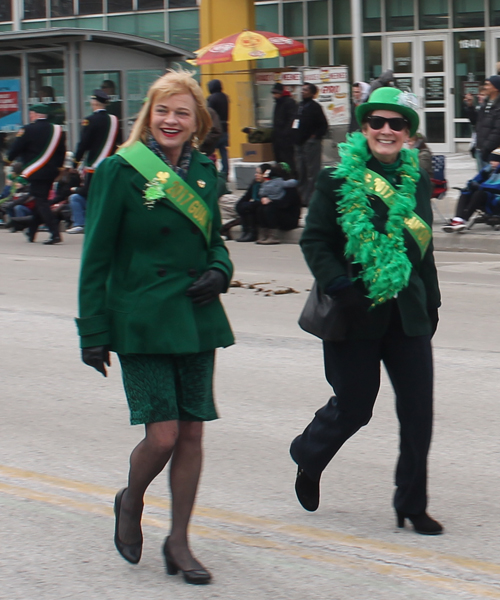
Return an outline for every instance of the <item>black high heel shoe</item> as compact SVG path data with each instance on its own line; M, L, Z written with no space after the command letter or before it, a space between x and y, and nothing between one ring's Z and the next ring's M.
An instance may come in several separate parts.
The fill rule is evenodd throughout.
M180 570L186 583L197 585L201 585L210 583L212 576L209 571L202 567L202 569L184 570L179 567L171 555L168 543L169 539L167 536L163 549L164 558L165 556L166 570L168 575L176 575Z
M412 515L396 510L397 518L397 526L404 529L406 517L413 525L415 532L425 535L438 535L442 533L444 528L439 522L431 518L425 511L417 515Z
M114 509L115 517L115 532L114 539L115 545L118 551L124 559L133 564L138 564L141 558L143 542L142 532L140 541L132 544L126 544L121 541L119 537L119 525L121 505L122 498L127 488L124 488L118 492L115 497Z
M313 512L318 509L320 500L320 482L312 479L307 475L303 469L299 466L298 468L295 485L295 489L297 497L301 505L308 511Z

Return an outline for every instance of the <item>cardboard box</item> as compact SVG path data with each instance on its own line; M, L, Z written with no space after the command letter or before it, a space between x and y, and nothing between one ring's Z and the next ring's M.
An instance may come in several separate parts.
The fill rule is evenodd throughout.
M251 162L260 163L274 161L274 157L272 145L271 143L258 143L254 144L250 143L242 143L241 148L242 160L245 162Z

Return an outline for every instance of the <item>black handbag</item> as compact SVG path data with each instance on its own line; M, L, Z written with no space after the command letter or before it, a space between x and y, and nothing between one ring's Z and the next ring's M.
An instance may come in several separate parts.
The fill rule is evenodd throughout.
M298 321L299 326L305 331L325 341L344 341L346 337L348 325L344 312L335 299L328 295L322 292L316 281L315 281Z

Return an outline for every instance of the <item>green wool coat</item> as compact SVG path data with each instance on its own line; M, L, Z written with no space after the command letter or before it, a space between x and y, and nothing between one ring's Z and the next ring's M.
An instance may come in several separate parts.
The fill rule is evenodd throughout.
M144 205L143 191L146 183L145 178L120 156L115 155L102 162L94 175L87 205L85 236L80 275L78 328L82 347L109 345L111 350L121 354L175 354L196 353L230 345L235 341L219 298L206 306L196 306L186 294L187 289L208 269L215 268L223 272L229 284L233 270L228 252L219 234L221 224L217 194L217 174L213 162L197 151L193 151L190 167L186 181L209 206L213 214L212 232L209 247L200 229L165 198L158 201L151 210Z
M326 168L319 174L315 192L311 200L305 227L300 243L307 263L322 290L327 289L337 278L348 274L348 262L344 253L346 239L338 220L340 214L337 208L337 202L340 198L340 188L344 180L332 177L334 168ZM432 240L423 258L417 244L409 232L404 230L405 243L408 257L413 267L408 286L398 293L396 300L400 311L404 331L408 336L429 335L432 330L428 309L437 309L441 303L436 269L434 260ZM383 336L388 327L391 313L390 301L370 309L366 322L350 324L347 339L376 339ZM430 181L426 172L420 169L421 176L417 185L415 212L432 226L431 188ZM389 208L381 199L375 196L369 196L370 202L374 212L373 223L378 232L384 232ZM388 178L379 161L372 157L367 164L368 168ZM361 279L357 279L354 284L365 296L367 292ZM353 279L359 274L360 266L352 264Z

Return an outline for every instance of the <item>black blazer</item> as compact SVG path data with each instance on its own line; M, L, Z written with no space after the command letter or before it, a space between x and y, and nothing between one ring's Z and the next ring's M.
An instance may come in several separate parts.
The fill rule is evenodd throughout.
M8 160L12 161L19 157L25 166L26 165L41 155L46 147L53 130L50 122L46 119L38 119L20 130L11 147L8 153ZM63 132L57 147L49 161L29 177L29 181L38 181L54 180L63 164L65 156L66 144L65 133Z

